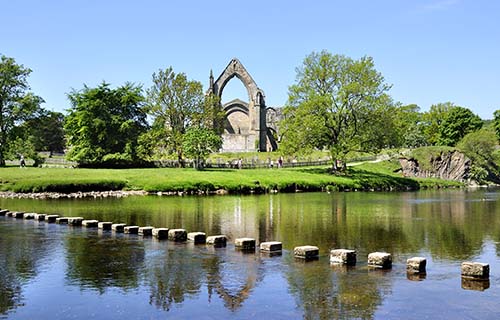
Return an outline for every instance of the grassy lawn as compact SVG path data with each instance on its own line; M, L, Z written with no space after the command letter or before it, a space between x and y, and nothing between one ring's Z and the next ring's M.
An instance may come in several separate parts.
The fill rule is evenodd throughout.
M196 171L192 169L159 168L155 169L79 169L57 168L26 168L12 167L0 168L0 191L26 192L66 192L116 190L143 190L151 192L162 191L183 191L192 192L224 189L232 193L266 192L276 190L283 192L331 190L359 189L363 190L374 189L386 190L391 189L405 190L426 187L439 187L460 186L460 183L436 179L417 179L405 178L394 172L398 167L397 162L385 161L378 163L367 163L349 168L348 174L341 176L328 174L328 167L315 167L290 169L216 170Z

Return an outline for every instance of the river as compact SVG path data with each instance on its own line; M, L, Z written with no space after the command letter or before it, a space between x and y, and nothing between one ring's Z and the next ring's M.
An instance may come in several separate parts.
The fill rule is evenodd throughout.
M189 243L177 243L95 229L0 217L0 319L162 319L166 317L177 319L250 319L324 319L347 318L378 319L436 319L440 318L497 319L500 312L500 189L480 189L476 190L441 190L397 193L306 193L245 196L170 197L144 196L121 198L47 200L17 199L0 199L0 208L29 212L46 213L125 223L131 225L177 228L205 232L209 235L224 234L230 239L226 248L219 248ZM238 237L253 237L259 242L276 240L283 243L283 254L275 256L237 251L232 243ZM463 261L489 262L491 271L489 281L462 281L459 268ZM350 268L330 265L328 254L332 248L348 248L357 250L357 265ZM374 270L367 268L367 254L385 250L393 255L393 267L389 270ZM295 260L291 252L295 246L310 244L320 247L320 260L308 262ZM406 259L416 256L427 257L427 275L409 278L406 273Z

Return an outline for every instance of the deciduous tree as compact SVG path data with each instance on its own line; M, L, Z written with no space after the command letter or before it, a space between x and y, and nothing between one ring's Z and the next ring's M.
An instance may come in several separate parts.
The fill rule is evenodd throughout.
M16 63L14 59L3 55L0 58L0 166L4 166L7 153L11 157L17 153L15 150L8 150L9 146L16 145L9 142L16 140L17 137L15 128L20 126L23 122L35 116L40 109L40 104L44 102L43 99L28 91L30 88L28 84L27 79L32 70Z
M115 89L110 88L109 83L103 83L94 88L86 87L78 91L73 90L68 96L72 104L64 126L67 136L67 142L69 147L68 158L86 166L127 166L132 165L139 160L137 153L138 138L147 128L146 115L142 109L143 103L142 90L140 86L129 83Z
M467 134L478 130L482 127L483 123L479 116L475 115L472 111L466 108L458 106L454 106L449 110L439 128L439 137L438 144L450 146L454 146Z
M184 136L183 143L183 149L187 157L191 157L194 161L196 170L200 170L203 169L206 158L210 153L217 152L222 146L222 140L220 136L216 134L213 130L205 128L193 127L188 129Z
M347 154L351 151L370 151L375 150L387 143L388 125L385 121L391 111L390 106L392 102L387 92L391 87L385 83L383 76L375 69L373 59L365 56L357 61L342 55L333 55L327 51L318 52L314 52L305 58L302 65L296 69L297 74L296 83L289 87L289 100L284 112L284 119L280 126L283 133L283 138L281 146L285 153L307 152L312 149L321 149L325 148L329 150L333 161L333 170L337 169L335 160L345 160Z

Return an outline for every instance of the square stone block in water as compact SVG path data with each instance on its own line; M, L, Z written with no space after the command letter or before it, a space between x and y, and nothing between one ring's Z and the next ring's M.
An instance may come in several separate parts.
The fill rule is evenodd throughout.
M17 219L21 219L23 218L25 213L23 212L14 212L12 215L12 217Z
M68 217L68 225L75 226L81 226L84 219L83 217Z
M68 218L66 217L58 217L60 218L56 218L55 222L58 224L67 224L68 222Z
M426 258L420 257L415 257L407 259L407 263L406 270L407 268L407 273L426 273Z
M227 242L227 237L224 235L213 235L215 236L210 236L206 238L206 243L209 244L217 246L226 246Z
M0 210L0 216L5 216L9 211L10 210L4 209L2 210Z
M169 228L154 228L152 231L153 237L154 237L160 240L169 238L168 237Z
M104 230L111 230L112 228L113 223L111 222L98 222L98 228Z
M152 233L154 228L149 226L146 227L140 227L139 230L138 234L146 237L147 236L152 236Z
M112 224L112 230L118 233L123 233L124 231L124 227L125 229L126 224L122 223L115 223L117 224Z
M24 214L23 218L26 220L33 220L35 217L36 213L27 213L25 214Z
M373 252L375 253L370 253L368 256L368 265L372 267L380 268L385 269L390 269L392 266L392 257L390 253L382 252Z
M33 219L40 221L45 221L46 217L46 214L35 214L35 218Z
M35 215L35 213L25 213L23 216L24 219L26 220L30 220L34 219Z
M239 249L246 250L254 250L256 245L256 243L255 239L251 238L239 238L235 239L235 247Z
M350 265L352 266L356 264L357 259L355 250L341 249L334 249L330 251L330 263L337 264L343 264Z
M205 244L206 242L206 234L202 232L191 232L187 234L187 239L190 241L194 242L194 244Z
M463 262L461 266L461 273L462 277L465 277L477 279L485 279L489 278L489 264L477 262Z
M294 248L294 256L297 258L309 260L312 259L317 259L319 256L319 248L315 246L307 245L305 246L299 246Z
M139 226L125 226L124 229L124 233L127 234L138 234L139 228Z
M187 240L187 233L185 229L170 229L168 232L168 240L178 242L182 242Z
M9 217L13 217L12 216L14 212L12 211L7 211L5 215L5 216Z
M82 222L82 226L90 228L94 228L98 227L98 223L100 223L96 220L83 220Z
M46 214L45 219L48 223L55 223L56 221L59 217L59 215L47 215Z
M260 251L267 252L278 252L282 251L282 243L277 241L271 241L269 242L264 242L260 243Z

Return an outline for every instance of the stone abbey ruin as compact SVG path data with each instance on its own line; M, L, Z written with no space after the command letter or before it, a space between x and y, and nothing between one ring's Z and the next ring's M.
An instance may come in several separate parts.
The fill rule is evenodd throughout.
M209 87L209 92L221 98L224 88L230 80L236 77L242 82L248 93L248 102L237 99L227 102L222 105L226 115L224 126L223 141L222 151L229 152L264 151L273 151L277 149L277 119L279 111L273 108L267 107L265 101L265 94L259 87L239 60L234 57L215 81L212 72L210 72Z

